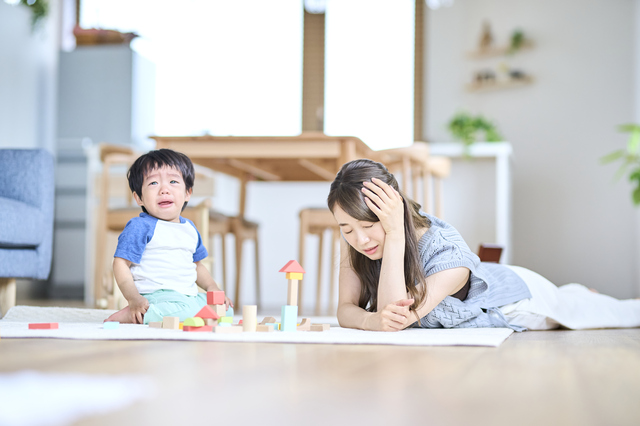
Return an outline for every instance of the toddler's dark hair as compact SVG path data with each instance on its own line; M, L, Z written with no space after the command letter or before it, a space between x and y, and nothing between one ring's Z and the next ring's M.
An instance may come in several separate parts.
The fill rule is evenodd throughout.
M150 151L137 158L128 171L127 176L130 189L141 198L142 196L142 188L144 177L154 170L166 166L174 168L181 172L187 191L191 190L194 184L195 172L192 161L185 154L168 149L161 149ZM186 201L182 210L188 205ZM143 205L142 209L145 213L147 212Z

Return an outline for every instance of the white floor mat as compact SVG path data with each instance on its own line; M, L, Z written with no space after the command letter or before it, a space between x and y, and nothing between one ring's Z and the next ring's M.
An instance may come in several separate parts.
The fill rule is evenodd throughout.
M11 309L0 322L0 338L49 338L99 340L182 340L236 342L341 344L361 344L423 346L499 346L514 331L504 328L458 329L410 329L395 333L362 331L337 327L335 317L309 317L312 323L328 323L333 325L329 331L321 332L283 332L222 334L156 329L143 325L121 324L116 330L106 330L102 328L102 321L114 311L68 308L46 308L18 306ZM27 324L35 322L59 322L59 328L52 330L29 330Z

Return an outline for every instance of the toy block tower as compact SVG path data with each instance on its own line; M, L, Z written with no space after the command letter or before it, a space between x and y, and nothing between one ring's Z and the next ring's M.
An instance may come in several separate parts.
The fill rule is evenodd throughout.
M296 331L297 314L298 310L297 302L298 294L298 285L305 272L301 265L296 260L290 260L285 266L281 268L279 272L285 272L288 280L287 305L282 307L281 330L284 331Z
M224 317L226 314L226 309L224 304L225 302L225 295L224 291L207 291L207 303L216 314L220 317Z

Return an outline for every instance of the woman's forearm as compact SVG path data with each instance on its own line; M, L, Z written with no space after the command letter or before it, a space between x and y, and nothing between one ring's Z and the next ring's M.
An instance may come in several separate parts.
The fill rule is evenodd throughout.
M395 236L387 234L385 241L384 249L378 288L377 311L380 312L388 305L402 299L406 299L407 295L404 272L404 264L405 242L404 235Z
M367 326L367 319L373 314L355 305L349 303L345 304L339 305L337 312L338 321L341 327L346 328L352 328L364 330L370 329Z

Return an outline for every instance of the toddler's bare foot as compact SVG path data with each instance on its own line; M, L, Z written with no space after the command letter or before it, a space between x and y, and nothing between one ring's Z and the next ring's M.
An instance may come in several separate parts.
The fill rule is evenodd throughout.
M132 323L131 318L131 316L129 306L127 306L121 310L116 312L110 316L104 322L111 321L123 323Z

